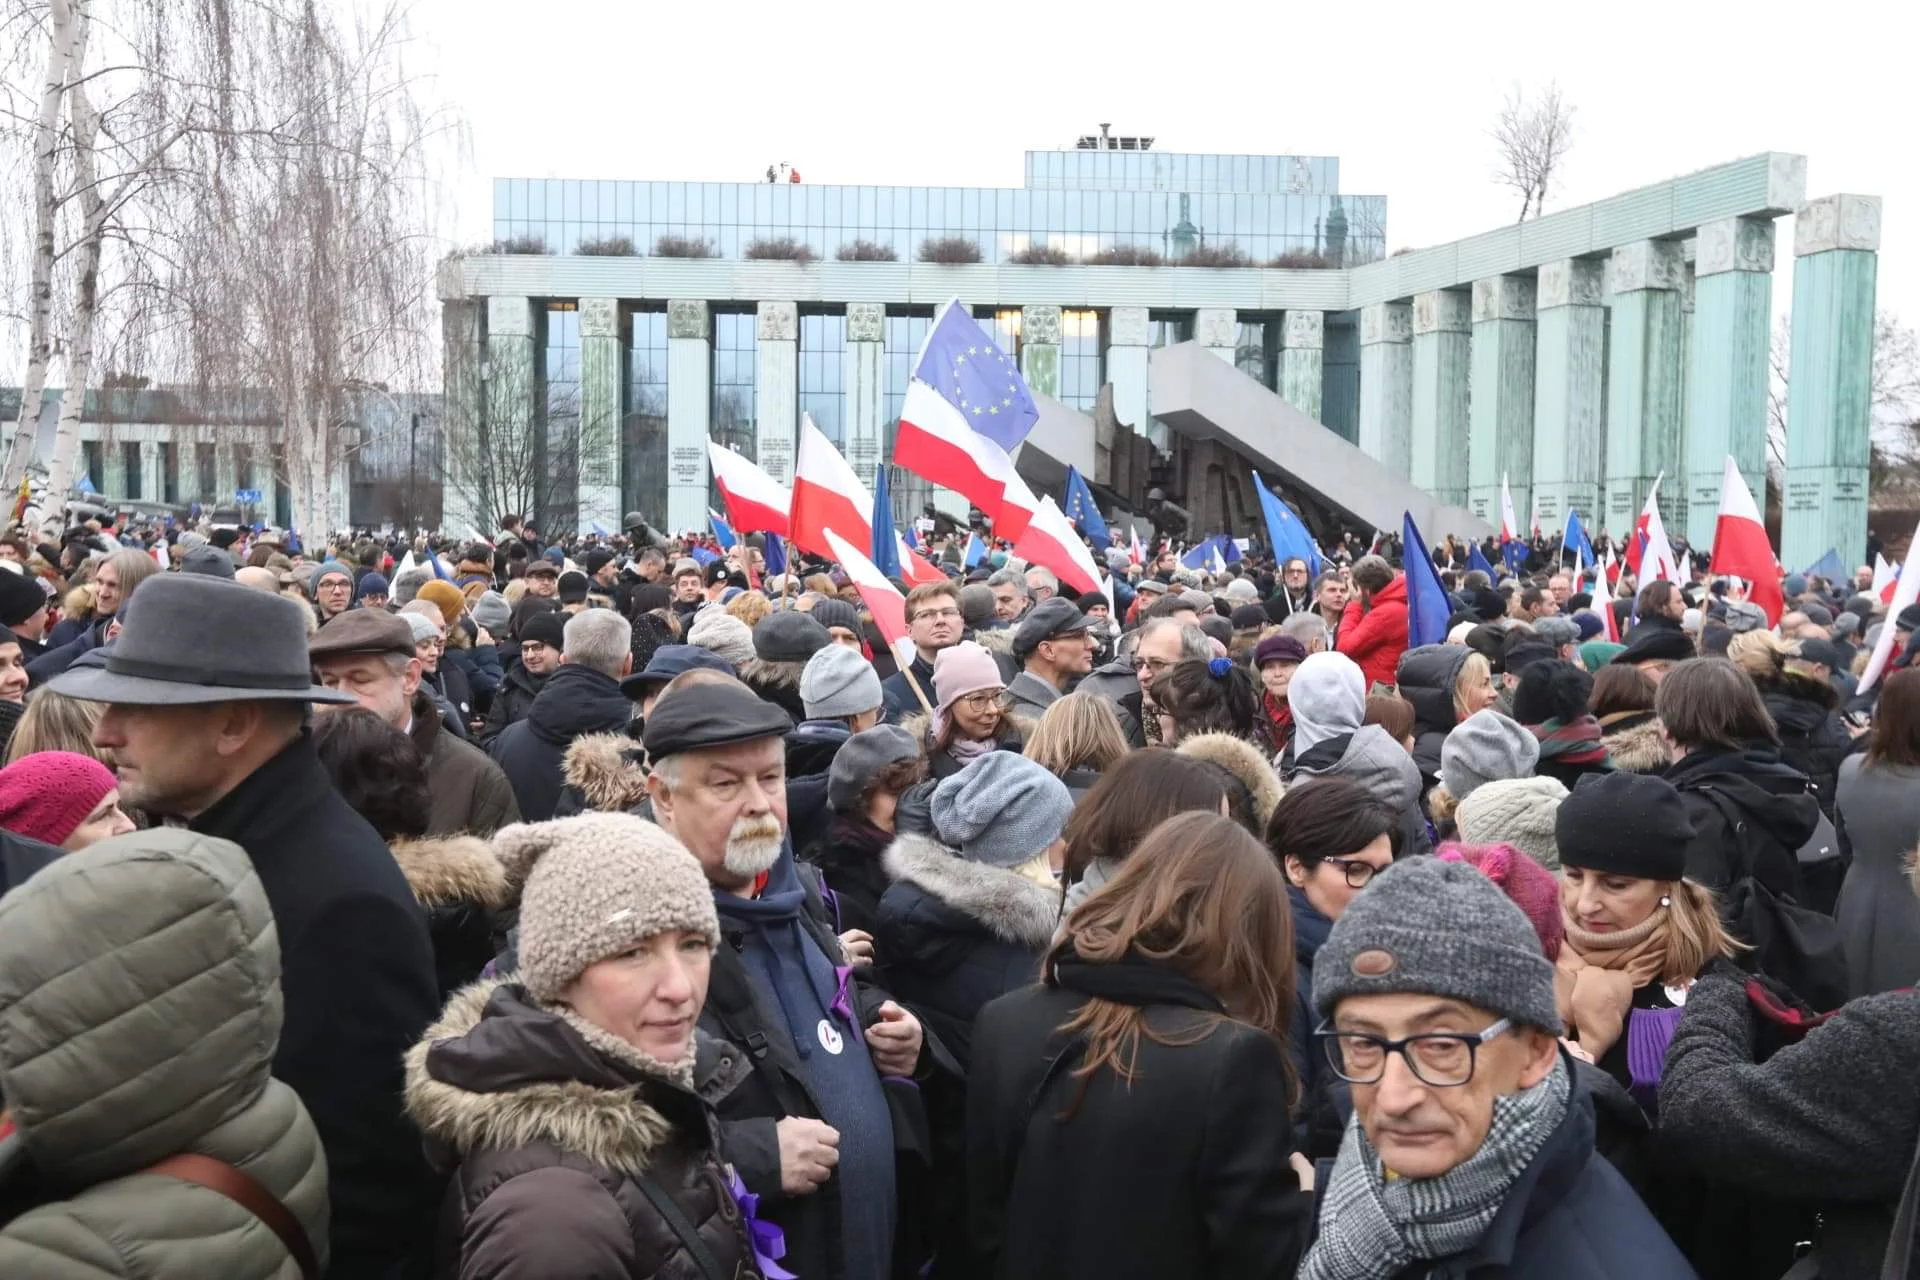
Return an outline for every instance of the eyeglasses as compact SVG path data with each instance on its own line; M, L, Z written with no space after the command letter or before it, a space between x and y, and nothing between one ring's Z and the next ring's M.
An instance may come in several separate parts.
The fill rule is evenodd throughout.
M1150 658L1135 656L1131 661L1132 669L1136 672L1144 672L1152 675L1156 675L1169 669L1175 664L1171 661L1154 658Z
M913 621L934 620L944 621L961 619L962 615L958 609L952 608L935 610L931 609L918 611Z
M1432 1087L1457 1087L1467 1084L1474 1074L1478 1047L1506 1033L1512 1027L1511 1019L1503 1018L1477 1033L1426 1033L1393 1040L1362 1033L1338 1031L1324 1026L1315 1032L1335 1073L1348 1083L1372 1085L1384 1078L1388 1054L1399 1053L1417 1079Z
M984 713L989 710L1002 708L1003 691L979 691L962 697L957 701L975 713Z
M1379 869L1372 864L1354 859L1328 857L1321 859L1323 863L1340 869L1344 876L1346 883L1350 888L1359 889L1367 885Z

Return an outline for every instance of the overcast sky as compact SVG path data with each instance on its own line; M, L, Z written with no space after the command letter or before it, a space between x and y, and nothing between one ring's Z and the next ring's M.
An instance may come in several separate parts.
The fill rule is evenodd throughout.
M837 0L796 4L578 0L416 0L416 29L437 76L431 90L465 115L471 148L449 190L460 240L490 239L493 176L755 181L770 162L790 161L809 182L1020 186L1022 150L1059 148L1108 120L1116 132L1152 134L1167 151L1338 155L1344 192L1387 196L1389 249L1441 243L1512 221L1519 199L1490 181L1495 159L1487 130L1508 87L1556 80L1576 110L1575 143L1551 211L1768 149L1808 155L1810 197L1846 190L1884 197L1880 306L1920 323L1920 176L1905 138L1912 113L1911 1L1873 0L1844 6L1741 4L1341 3L1117 6L1092 0L1038 0L970 12L951 5ZM1775 304L1783 311L1791 290L1791 218L1778 223Z

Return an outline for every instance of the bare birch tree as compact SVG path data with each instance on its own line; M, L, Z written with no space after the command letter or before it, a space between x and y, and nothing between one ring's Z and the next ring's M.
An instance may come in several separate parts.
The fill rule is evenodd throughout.
M1516 82L1502 104L1491 133L1497 149L1496 181L1521 195L1522 202L1517 222L1540 216L1552 193L1560 165L1572 145L1573 106L1565 102L1556 83L1551 83L1531 97Z

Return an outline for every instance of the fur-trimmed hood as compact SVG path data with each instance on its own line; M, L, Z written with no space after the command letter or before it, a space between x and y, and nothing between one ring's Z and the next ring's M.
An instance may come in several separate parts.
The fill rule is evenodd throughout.
M755 657L740 666L738 676L741 681L759 691L792 691L797 694L800 678L806 664L787 661L770 661Z
M1262 830L1284 793L1284 788L1277 774L1264 755L1248 742L1228 733L1216 732L1192 736L1181 741L1176 748L1178 752L1218 766L1228 772L1247 789L1253 802L1254 816Z
M639 803L646 795L647 771L642 763L642 752L638 743L625 734L604 733L585 735L575 740L564 754L562 772L565 783L579 792L589 808L597 812L624 812Z
M1603 741L1616 769L1645 774L1661 772L1672 762L1671 750L1662 735L1662 723L1656 718L1651 718L1622 729L1603 727Z
M492 911L508 906L514 893L505 870L485 840L465 835L413 840L396 840L390 847L417 901L428 908L456 903L473 903Z
M648 1077L588 1042L568 1020L527 1000L524 990L509 980L482 980L454 994L440 1018L405 1056L406 1111L425 1135L464 1158L482 1149L504 1150L543 1143L622 1173L639 1174L675 1130L675 1120L660 1107L691 1117L698 1108L675 1105L676 1096L691 1105L693 1099L665 1080ZM696 1033L695 1093L710 1104L725 1096L751 1072L747 1059L727 1044Z
M999 627L990 629L977 629L972 636L973 641L989 653L1012 655L1015 629L1011 627Z
M882 855L882 867L890 879L911 884L956 912L978 923L996 938L1018 946L1043 947L1050 942L1059 916L1059 896L1013 869L994 867L964 859L959 853L925 837L908 835L899 837Z

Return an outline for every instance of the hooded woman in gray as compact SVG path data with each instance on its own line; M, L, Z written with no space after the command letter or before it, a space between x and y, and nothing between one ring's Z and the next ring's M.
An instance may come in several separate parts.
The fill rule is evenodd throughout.
M1375 799L1402 814L1402 856L1431 852L1432 843L1420 802L1422 784L1420 771L1402 745L1380 726L1363 724L1365 709L1365 681L1358 664L1338 652L1310 654L1298 667L1289 686L1289 702L1294 712L1295 734L1290 756L1285 753L1275 763L1288 785L1320 777L1342 776L1365 787Z

